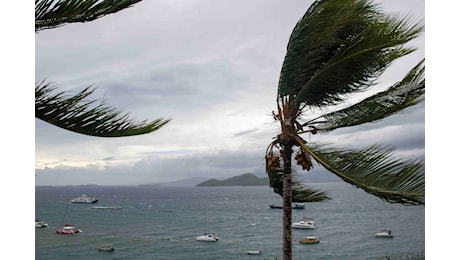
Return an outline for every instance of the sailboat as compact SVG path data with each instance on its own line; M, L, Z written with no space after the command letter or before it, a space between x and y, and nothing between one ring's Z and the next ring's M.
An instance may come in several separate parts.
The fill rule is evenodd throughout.
M68 209L70 202L69 202L66 207L61 223L61 227L63 224L63 227L59 229L56 229L56 233L59 234L75 234L83 232L81 229L77 229L74 225L70 224L66 224L64 225L63 223L65 219L68 214Z
M202 235L197 237L196 238L197 241L212 242L216 242L220 239L217 235L216 233L209 233L207 232ZM208 221L207 220L207 210L206 213L206 225Z

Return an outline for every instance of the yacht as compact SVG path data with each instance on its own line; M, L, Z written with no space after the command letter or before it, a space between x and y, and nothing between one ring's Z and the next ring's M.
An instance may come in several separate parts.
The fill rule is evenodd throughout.
M84 194L80 196L71 200L70 202L72 203L89 204L93 204L99 202L97 201L99 200L94 197L88 197L88 196Z
M314 220L310 218L305 218L301 221L292 223L292 228L305 229L314 229L316 228L316 224Z
M201 236L196 237L196 240L199 241L213 242L217 242L219 239L216 234L212 233L205 233Z

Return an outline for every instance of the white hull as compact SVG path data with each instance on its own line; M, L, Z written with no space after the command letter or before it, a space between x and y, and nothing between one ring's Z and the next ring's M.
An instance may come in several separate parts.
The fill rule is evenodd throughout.
M48 224L42 221L36 221L35 226L37 228L41 228L48 227Z
M245 253L251 255L258 255L262 253L262 251L260 250L248 250L250 251L246 251Z
M297 222L292 224L292 228L303 229L315 229L316 227L315 223L311 221L299 221L301 222Z
M392 232L390 231L382 231L380 232L375 234L375 237L382 238L392 238L393 236Z
M296 225L292 225L292 228L301 229L316 229L316 227L314 226L306 226Z
M197 242L198 241L211 242L217 242L219 239L220 238L213 234L204 234L204 235L196 237Z

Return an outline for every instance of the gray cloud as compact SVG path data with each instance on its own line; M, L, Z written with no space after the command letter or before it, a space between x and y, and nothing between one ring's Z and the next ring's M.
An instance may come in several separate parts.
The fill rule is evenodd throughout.
M59 166L52 168L46 168L42 170L36 170L36 185L61 185L64 180L70 185L84 185L89 184L112 185L131 185L166 182L174 180L180 180L195 177L216 178L220 179L249 172L259 174L262 172L263 162L263 150L250 152L221 150L223 151L195 154L170 158L160 158L157 156L148 156L135 163L134 166L113 166L106 164L102 169L100 166L90 165L83 167L77 167Z
M139 120L172 117L172 121L157 132L142 136L123 138L97 138L78 135L35 120L36 185L69 184L135 184L160 182L196 176L209 177L226 177L247 172L263 173L263 152L278 130L270 115L275 108L277 84L289 37L293 27L313 1L224 0L220 1L204 0L200 1L143 1L131 8L86 24L71 24L56 29L42 31L35 36L35 80L47 78L58 83L60 89L78 91L91 84L96 87L95 98L107 98L107 102ZM372 143L379 140L397 146L403 155L418 156L424 154L424 104L378 123L368 124L358 128L342 129L325 136L310 136L312 140L328 140L356 144ZM401 79L404 74L424 56L424 36L412 42L420 50L395 63L381 79L381 84L386 87ZM382 1L384 9L393 12L414 12L418 18L424 18L424 1Z

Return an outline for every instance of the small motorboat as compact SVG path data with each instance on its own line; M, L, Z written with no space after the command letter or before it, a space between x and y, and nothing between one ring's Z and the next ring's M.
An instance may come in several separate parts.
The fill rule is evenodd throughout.
M247 254L252 255L259 255L263 252L260 250L249 250L244 252Z
M291 208L294 209L304 209L304 204L296 204Z
M196 237L197 242L198 241L212 242L216 242L220 239L219 238L216 234L212 233L204 233L204 235Z
M83 232L81 229L76 229L73 225L67 224L61 229L57 229L56 232L58 234L75 234Z
M48 227L48 225L45 221L41 220L36 220L35 223L35 227L37 228L41 228Z
M292 223L292 228L305 229L314 229L316 228L316 224L314 220L310 218L305 218L301 221Z
M307 236L307 237L299 241L300 243L305 244L314 244L319 243L319 239L314 236Z
M106 245L101 245L94 248L95 250L102 251L111 252L115 250L115 248L110 244L104 244Z
M296 204L292 206L292 209L304 209L304 204ZM270 208L275 209L281 209L284 207L280 205L270 204L270 206L269 204Z
M391 230L382 230L374 235L376 236L374 237L381 238L393 238L393 235Z

